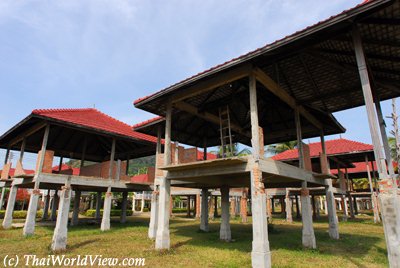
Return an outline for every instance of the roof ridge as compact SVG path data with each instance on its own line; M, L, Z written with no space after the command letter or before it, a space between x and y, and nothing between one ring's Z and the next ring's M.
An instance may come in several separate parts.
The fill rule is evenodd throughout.
M74 112L89 111L91 110L98 111L97 109L93 108L51 108L45 109L41 108L43 109L35 109L31 112L34 114L37 114L51 112Z
M147 120L137 123L133 125L132 126L133 130L134 129L140 126L144 126L145 125L153 122L164 118L165 117L160 116L156 116L156 117L151 118Z

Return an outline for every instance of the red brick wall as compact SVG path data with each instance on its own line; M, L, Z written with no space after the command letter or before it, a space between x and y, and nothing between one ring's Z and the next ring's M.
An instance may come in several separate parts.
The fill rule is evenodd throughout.
M45 151L43 166L42 171L44 173L52 173L53 160L54 156L54 151L48 150ZM40 150L38 153L36 165L36 172L38 171L39 167L40 160L42 153Z

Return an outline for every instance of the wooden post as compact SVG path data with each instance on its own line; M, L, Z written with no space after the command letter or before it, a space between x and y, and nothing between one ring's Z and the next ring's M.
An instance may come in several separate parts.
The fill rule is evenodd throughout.
M22 164L23 159L25 151L26 143L26 139L24 136L21 146L20 153L19 162Z
M9 157L10 153L10 147L8 147L6 152L5 157L4 164L7 164L8 162Z
M81 169L84 165L85 158L87 146L87 138L85 135L84 142L82 151L81 160L80 167Z
M113 137L112 144L110 157L109 172L109 179L112 180L113 178L113 167L115 155L116 141L115 137L114 139Z

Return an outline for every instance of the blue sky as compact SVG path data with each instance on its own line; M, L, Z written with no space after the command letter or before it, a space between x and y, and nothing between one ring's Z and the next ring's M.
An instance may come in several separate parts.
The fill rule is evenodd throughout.
M4 132L36 108L94 107L130 124L148 119L151 115L133 108L132 101L161 89L192 75L290 34L311 24L359 4L363 0L336 0L326 1L304 0L268 0L172 1L100 1L69 0L65 1L29 1L1 0L0 6L0 85L2 96L0 111L0 134ZM348 131L343 137L370 143L368 127L364 107L335 114ZM390 114L390 103L383 103L384 115Z

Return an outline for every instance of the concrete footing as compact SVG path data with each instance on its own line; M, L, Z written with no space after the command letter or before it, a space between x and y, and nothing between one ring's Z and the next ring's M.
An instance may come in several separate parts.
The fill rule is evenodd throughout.
M334 195L332 191L332 186L328 186L326 190L326 207L328 212L329 230L329 236L333 239L339 239L338 221L336 211L336 207Z
M226 241L230 241L231 239L230 218L230 213L229 208L230 204L229 197L229 188L228 186L224 186L220 188L221 196L221 215L220 236L220 240Z
M106 193L104 203L102 220L101 225L101 231L106 231L110 229L110 219L112 200L113 195L112 193L110 187L109 188Z
M150 220L148 233L148 237L151 239L155 239L157 234L158 215L159 203L159 198L158 187L157 185L155 191L153 191L152 196L151 203Z
M252 250L251 254L252 262L252 267L260 267L267 268L271 267L271 256L269 244L268 233L268 225L266 213L266 196L263 185L262 180L262 175L260 170L255 167L251 173L251 200L252 198L251 206L253 218L252 219L252 227L253 233Z
M384 193L379 193L379 200L381 209L383 226L384 226L385 236L389 262L389 266L395 268L400 267L400 196L392 193Z
M60 199L58 209L58 214L54 231L51 247L52 251L56 252L63 251L66 249L67 242L68 222L69 208L70 210L71 193L70 182L68 182L62 189L60 193Z
M207 232L209 231L208 220L208 189L202 189L201 196L201 213L200 226L200 230Z
M74 202L73 207L73 211L71 221L71 225L75 226L78 225L79 217L79 209L80 205L81 191L75 191Z
M27 213L27 216L23 230L23 235L25 236L29 236L34 234L35 229L36 217L38 205L40 194L40 190L38 189L34 189L31 194Z
M121 215L120 222L122 223L126 223L127 213L127 206L128 192L123 192L122 195L121 211Z
M305 188L302 188L301 193L301 198L300 196L301 204L302 226L302 243L304 247L309 248L316 248L316 242L313 225L312 212L311 202L309 194L309 190Z
M17 192L18 189L17 186L13 186L10 188L9 195L6 210L4 218L2 225L4 229L8 229L12 227L13 214Z
M165 176L160 179L160 185L159 206L159 210L158 212L159 216L157 226L157 230L155 248L159 250L166 249L170 249L170 232L169 228L170 208L169 210L170 202L170 181L167 180Z

